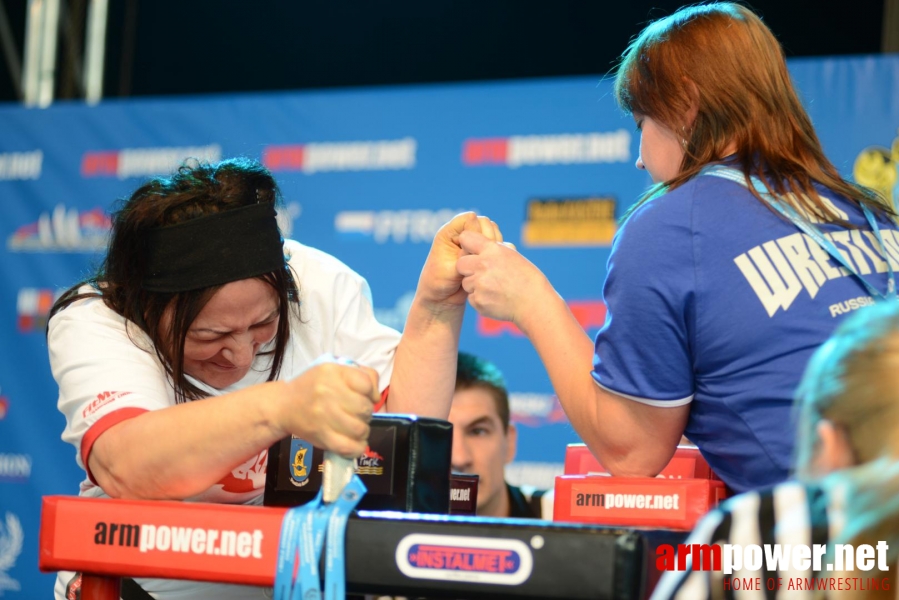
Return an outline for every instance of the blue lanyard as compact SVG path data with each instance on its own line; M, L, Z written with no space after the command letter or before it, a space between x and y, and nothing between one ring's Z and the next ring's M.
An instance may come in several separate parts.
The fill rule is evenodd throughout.
M274 600L319 600L322 594L318 569L326 534L328 542L325 564L325 600L343 600L345 596L345 563L344 552L346 523L350 514L366 491L365 486L356 474L350 481L335 501L330 504L322 504L322 489L308 504L288 510L282 523L274 591ZM293 579L296 570L299 581Z
M274 598L287 600L292 596L294 568L299 550L300 537L298 533L301 522L308 513L313 513L321 500L318 496L308 504L287 511L282 524L279 545L274 590Z
M799 229L814 241L846 270L858 279L872 296L879 299L897 299L895 276L893 268L881 235L880 229L872 212L866 205L860 204L861 209L870 227L880 246L880 250L888 270L888 282L886 295L876 288L858 273L854 266L850 263L826 236L807 219L801 217L792 206L774 197L757 177L751 176L751 182L753 187L766 202L779 213L788 219ZM737 169L718 164L706 166L699 174L706 175L711 175L727 179L748 187L745 175Z
M348 517L367 490L358 475L354 474L339 496L332 504L333 509L329 517L329 521L327 525L327 549L325 563L326 572L325 585L325 600L345 600L345 534Z

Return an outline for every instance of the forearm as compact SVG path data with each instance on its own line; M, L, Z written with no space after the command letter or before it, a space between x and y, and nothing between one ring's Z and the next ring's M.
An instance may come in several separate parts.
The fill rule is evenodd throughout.
M573 427L594 454L610 472L616 475L653 476L667 463L673 448L668 439L670 435L657 433L660 428L667 429L668 423L659 425L658 418L667 416L668 409L649 409L655 411L652 417L647 416L647 407L632 400L609 393L598 386L591 376L593 365L594 345L556 291L547 282L538 292L532 294L533 302L515 321L535 347L544 364L556 393Z
M221 396L198 400L143 414L113 426L96 440L89 458L91 473L107 494L114 497L150 499L182 499L201 493L219 481L235 467L250 459L286 434L274 425L268 410L270 402L276 395L286 393L282 382L270 382Z
M397 349L387 402L387 411L397 413L410 413L442 419L447 419L454 391L459 337L465 305L430 306L417 295L409 312L401 341Z

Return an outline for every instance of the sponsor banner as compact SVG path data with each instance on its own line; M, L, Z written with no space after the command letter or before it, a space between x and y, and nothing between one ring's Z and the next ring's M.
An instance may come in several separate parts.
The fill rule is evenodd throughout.
M553 489L555 478L564 473L564 464L560 462L516 461L505 465L505 479L510 485L519 486L530 486L539 489Z
M21 590L22 585L7 572L15 567L22 550L25 538L25 534L19 518L15 513L6 511L4 520L0 524L0 596L4 596L4 592L17 592Z
M6 482L23 483L27 481L31 475L32 465L32 457L26 454L20 454L0 453L0 482Z
M567 423L568 419L557 396L553 394L511 392L509 396L510 412L510 420L514 423L531 427L539 427L552 424Z
M23 288L19 290L17 301L17 327L19 332L25 334L38 332L44 333L47 325L49 313L53 305L64 290L54 290L43 288Z
M606 315L606 307L602 301L568 301L567 303L572 313L583 329L587 332L598 329L604 324ZM481 337L497 337L505 334L517 337L525 337L517 326L510 322L500 321L477 314L476 330Z
M424 209L416 210L347 211L338 212L335 217L334 227L339 239L343 241L373 241L378 244L431 243L438 230L456 215L471 209L455 209L444 208L433 210Z
M536 135L514 136L506 138L472 138L464 141L462 151L462 163L468 166L503 166L514 168L530 166L630 162L631 133L623 128L615 131L548 135Z
M9 402L8 398L0 394L0 420L4 420L7 415L9 410Z
M111 219L100 206L84 211L59 204L51 211L41 213L37 221L19 227L7 240L7 248L13 252L95 252L106 247L108 234L111 226Z
M289 145L269 145L263 150L262 163L273 172L296 171L311 175L320 172L405 170L415 168L417 144L415 138L407 137L402 139L390 140L314 143Z
M298 202L294 201L290 201L278 207L277 214L277 221L279 229L283 237L288 238L292 238L293 230L293 224L295 220L299 219L302 213L302 205Z
M36 180L40 178L42 169L43 153L40 149L31 151L0 153L0 181L31 180Z
M392 328L398 331L402 331L404 326L415 295L415 290L409 290L400 296L393 307L385 308L374 307L374 312L375 318L382 324Z
M168 175L186 161L193 159L202 162L215 162L222 159L222 147L216 143L204 146L136 148L105 151L92 151L84 153L81 163L81 174L83 178L112 177L120 179L164 175Z
M856 157L853 166L853 177L856 182L878 191L884 198L891 199L895 204L899 199L899 135L892 140L891 148L879 145L869 146L861 150Z
M561 198L533 199L528 201L525 222L522 227L521 242L526 247L601 247L610 246L617 230L617 222L615 217L616 201L612 196L602 196L581 198Z

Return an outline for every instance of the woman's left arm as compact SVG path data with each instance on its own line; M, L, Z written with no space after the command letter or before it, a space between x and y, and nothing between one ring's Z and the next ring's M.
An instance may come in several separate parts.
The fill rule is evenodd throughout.
M462 278L456 270L456 263L462 252L458 236L466 230L479 232L491 240L501 243L502 237L495 223L472 212L466 212L456 216L438 231L422 271L400 343L397 348L386 408L388 412L417 414L423 416L446 419L449 413L455 385L459 337L468 294L461 287Z

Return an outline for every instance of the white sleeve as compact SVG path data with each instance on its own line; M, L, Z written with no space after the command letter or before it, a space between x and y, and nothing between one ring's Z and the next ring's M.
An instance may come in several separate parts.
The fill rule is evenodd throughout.
M301 321L292 332L314 359L324 352L350 359L376 370L379 374L380 392L387 387L392 373L395 351L401 336L399 332L378 322L375 317L370 289L365 279L337 259L321 251L290 241L285 246L290 258L290 264L297 276L301 299Z
M62 440L75 445L79 465L83 467L81 453L81 442L87 431L102 418L116 411L127 408L148 411L167 407L174 403L174 394L163 369L153 350L147 351L137 346L138 342L150 348L149 339L135 326L126 331L125 319L108 308L98 299L89 299L74 303L53 317L48 326L48 346L52 373L59 387L58 409L65 415L67 421Z
M386 388L391 378L396 348L401 338L399 332L378 322L374 315L370 289L366 281L360 277L357 290L350 295L338 322L337 334L335 338L336 354L353 358L356 362L374 369L379 373L380 392Z

